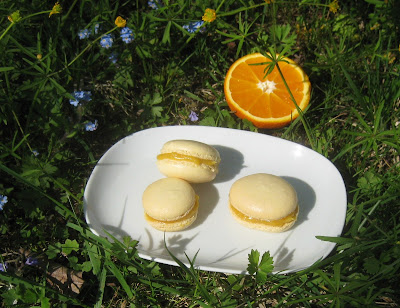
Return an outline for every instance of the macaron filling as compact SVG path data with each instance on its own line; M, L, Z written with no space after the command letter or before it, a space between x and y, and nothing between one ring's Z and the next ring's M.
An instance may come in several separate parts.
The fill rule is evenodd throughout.
M170 225L174 224L187 220L187 219L196 215L199 207L199 196L196 195L195 198L195 203L190 210L181 216L175 219L171 220L159 220L152 217L145 213L145 219L150 222L154 222L160 223L165 225L172 224Z
M230 204L231 209L234 214L240 219L249 223L253 223L262 224L266 226L279 227L281 227L296 220L299 211L299 207L297 205L296 208L293 212L286 216L280 219L274 220L265 220L249 217L251 216L246 215L238 210Z
M169 153L163 153L158 155L157 158L159 160L167 159L171 160L182 161L190 162L200 166L200 165L204 164L210 166L215 166L218 162L214 160L204 159L190 155L175 152L171 152Z

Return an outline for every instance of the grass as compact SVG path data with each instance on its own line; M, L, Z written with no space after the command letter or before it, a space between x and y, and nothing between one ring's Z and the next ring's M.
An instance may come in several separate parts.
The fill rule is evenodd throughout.
M321 0L286 1L181 0L165 1L155 10L145 1L124 1L112 0L60 2L63 11L49 15L55 3L39 1L4 1L0 5L0 141L1 197L3 206L0 212L0 286L1 306L88 307L255 307L281 306L304 307L326 306L331 307L395 307L399 305L400 231L400 155L400 77L399 7L394 0L325 1ZM342 173L348 193L348 207L345 226L341 237L319 239L336 243L335 249L327 258L300 272L284 275L267 275L270 270L268 259L249 251L249 264L254 275L231 275L197 270L182 263L177 267L144 260L138 256L136 239L110 242L90 232L83 218L83 190L93 168L104 152L117 141L134 132L155 126L188 124L227 127L276 136L308 146L331 160ZM311 105L299 120L280 130L258 130L250 123L239 119L228 109L223 92L224 76L234 60L250 52L271 50L285 54L298 62L309 75L312 86ZM192 34L184 25L201 20L206 8L216 9L217 18ZM118 16L123 17L134 35L124 43L114 22ZM78 106L70 105L74 91L88 91L91 95L80 99ZM113 36L112 47L104 48L101 44L107 32ZM90 37L80 39L77 33L84 28L91 32ZM190 112L195 112L199 120L191 121Z

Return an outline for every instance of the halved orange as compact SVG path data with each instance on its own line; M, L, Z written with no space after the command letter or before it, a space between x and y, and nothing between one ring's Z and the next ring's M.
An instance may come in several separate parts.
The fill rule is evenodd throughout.
M230 109L240 118L250 120L257 128L280 128L287 125L299 116L297 109L276 67L266 76L266 65L253 65L272 61L260 53L255 53L244 56L233 63L225 77L224 88L225 96ZM279 67L292 94L298 106L301 110L305 109L309 103L311 86L308 77L305 73L295 62L288 58L284 57L283 60L278 62Z

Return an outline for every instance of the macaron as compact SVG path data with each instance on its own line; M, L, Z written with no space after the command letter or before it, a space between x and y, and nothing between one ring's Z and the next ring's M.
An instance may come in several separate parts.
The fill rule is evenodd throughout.
M142 196L142 202L146 221L153 227L159 230L168 232L173 231L179 231L188 227L196 220L199 206L199 199L191 185L187 181L177 178L162 178L162 179L155 181L146 188Z
M219 152L213 147L207 144L193 140L171 140L164 144L157 158L157 166L160 172L166 176L180 178L192 183L203 183L212 181L216 176L218 172L219 164L221 160Z
M268 232L282 232L287 230L293 226L297 219L299 210L297 194L293 186L281 177L264 173L258 173L243 177L234 182L229 193L229 208L232 215L239 223L246 227Z

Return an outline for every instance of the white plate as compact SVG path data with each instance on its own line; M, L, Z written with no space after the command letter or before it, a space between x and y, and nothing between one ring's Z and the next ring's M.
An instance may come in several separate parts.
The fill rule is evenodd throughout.
M185 253L192 260L196 253L195 267L204 270L238 274L245 273L248 263L248 254L255 248L262 254L268 250L274 258L275 272L287 273L301 270L326 257L334 247L333 243L318 240L315 236L340 236L344 225L347 204L345 187L341 175L330 161L316 152L301 145L278 138L262 134L232 129L196 126L167 126L140 131L121 140L109 149L99 161L89 179L84 193L85 216L91 230L98 235L106 236L104 230L119 238L128 235L139 241L138 248L140 257L167 264L177 265L164 248L164 233L149 226L144 218L141 200L143 191L151 183L163 177L156 167L156 157L164 143L173 139L191 139L207 143L215 147L222 154L219 174L212 183L192 185L200 198L200 207L197 220L187 229L179 232L165 233L166 243L171 252L183 262L189 265ZM293 185L298 194L300 210L298 220L293 228L283 233L273 234L246 228L238 224L231 216L228 207L228 193L233 182L244 176L259 172L275 174L283 177Z

